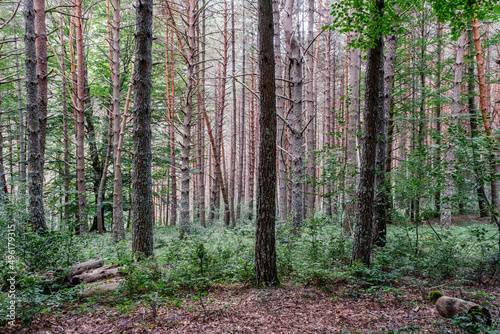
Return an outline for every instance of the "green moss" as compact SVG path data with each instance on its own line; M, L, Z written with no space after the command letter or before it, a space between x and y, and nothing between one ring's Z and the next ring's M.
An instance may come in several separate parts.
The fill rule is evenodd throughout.
M443 296L443 293L439 291L431 291L429 294L429 299L432 304L435 304L439 298Z

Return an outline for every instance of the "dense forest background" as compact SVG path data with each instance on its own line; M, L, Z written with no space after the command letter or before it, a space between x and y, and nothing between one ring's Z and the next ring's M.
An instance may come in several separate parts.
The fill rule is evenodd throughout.
M120 286L131 301L144 294L157 305L158 294L167 298L184 289L206 295L215 281L274 283L296 281L325 286L345 277L360 279L372 286L391 286L402 277L421 292L443 280L460 287L464 280L494 286L499 265L500 236L498 175L500 171L498 139L500 102L500 7L493 1L337 1L273 1L267 13L274 29L263 30L264 11L253 1L190 0L150 2L77 0L0 2L0 217L3 258L2 290L7 291L9 272L16 272L21 322L30 323L35 315L61 306L41 306L58 294L65 301L76 299L65 278L76 263L99 257L126 268L127 283ZM151 31L141 29L142 7L151 8ZM269 38L273 53L263 54ZM274 58L274 67L264 67L270 56ZM498 308L498 299L485 297L493 306ZM267 131L275 131L275 141L266 137ZM153 256L157 260L135 261Z

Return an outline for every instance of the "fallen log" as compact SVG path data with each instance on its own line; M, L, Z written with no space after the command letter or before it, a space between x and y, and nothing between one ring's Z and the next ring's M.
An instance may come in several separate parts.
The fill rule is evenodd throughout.
M123 276L123 273L119 271L122 268L112 268L112 266L107 266L91 271L93 272L83 273L79 275L72 276L70 279L70 283L76 285L84 282L86 283L90 283L111 278L116 277Z
M471 316L471 320L475 322L481 321L490 326L492 322L491 319L491 315L488 309L476 303L457 298L445 296L441 293L436 291L431 291L429 298L435 306L437 310L440 315L446 318L452 318L456 315L460 315L462 316L467 315Z
M104 260L99 258L98 259L94 259L78 264L74 267L73 272L69 275L71 279L71 277L81 274L85 271L88 270L102 267L104 264Z
M119 282L115 282L109 283L101 282L99 283L93 284L85 287L81 293L85 296L89 296L98 294L102 294L108 292L113 292L117 290L119 286Z

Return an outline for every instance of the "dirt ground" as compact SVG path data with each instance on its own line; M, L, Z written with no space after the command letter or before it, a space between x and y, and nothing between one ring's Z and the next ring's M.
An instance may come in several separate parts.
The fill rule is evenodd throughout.
M202 299L186 297L179 306L173 303L159 306L155 315L151 305L122 310L97 305L83 309L75 309L67 308L57 314L37 316L29 329L9 328L0 329L0 333L12 334L55 333L101 334L110 333L288 333L382 333L397 330L406 332L433 333L440 333L436 323L445 324L443 320L432 305L424 302L420 290L402 287L396 290L374 293L370 293L340 284L328 292L312 287L295 287L283 286L278 288L258 289L241 286L221 287L215 288ZM499 317L500 286L480 290L496 295L496 300L491 301L498 306L490 310L496 323ZM459 290L445 291L446 295L460 297Z

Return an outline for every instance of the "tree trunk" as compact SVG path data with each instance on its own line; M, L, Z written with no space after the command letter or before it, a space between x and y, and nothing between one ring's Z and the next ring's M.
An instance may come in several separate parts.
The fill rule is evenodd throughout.
M113 29L112 52L112 88L113 95L112 99L113 133L113 175L114 179L113 186L113 241L117 242L125 238L123 211L123 192L121 162L121 153L120 138L121 126L120 99L120 0L112 0L113 10L113 21L112 25ZM127 122L124 118L123 122Z
M314 87L315 83L314 68L315 58L313 54L314 34L314 0L308 0L308 27L307 46L308 48L306 56L307 66L308 71L306 73L307 82L305 86L305 90L307 103L305 105L306 125L307 167L307 181L305 187L306 191L306 210L308 218L312 217L315 203L315 157L314 153L315 147L315 106Z
M205 53L206 45L206 40L205 36L206 30L205 11L204 9L202 15L201 40L198 41L198 49L201 49L201 72L201 76L198 88L198 113L197 134L198 132L197 153L199 162L198 166L199 190L199 206L200 224L202 227L206 227L206 223L205 182L205 129L202 114L204 114L206 109L205 94L205 72L206 64L205 66L206 52ZM204 8L205 4L205 0L202 0L202 7Z
M390 188L387 184L386 177L387 168L386 165L387 161L388 121L392 100L392 91L394 84L396 50L398 37L395 35L387 36L386 47L386 51L384 63L384 96L383 107L380 111L377 133L376 161L375 194L374 231L374 245L381 247L386 246L387 223L390 222L390 213L387 209L387 205Z
M76 32L76 44L77 64L76 83L77 87L76 116L76 148L77 161L76 165L77 175L78 207L78 219L80 226L79 234L84 234L89 232L89 229L87 221L87 204L86 195L85 172L84 139L85 95L85 78L83 40L82 15L82 0L77 0L75 8L76 14L75 20Z
M229 180L230 188L230 210L232 225L236 227L235 202L235 191L236 169L237 164L236 161L237 133L237 110L236 87L236 62L235 39L236 39L235 32L235 18L234 1L236 0L231 0L231 49L232 77L232 129L231 152L231 161L230 182Z
M477 72L479 87L480 106L483 123L488 138L490 153L489 160L491 167L491 207L490 209L493 215L498 215L499 209L499 191L498 180L496 174L498 167L495 157L495 150L489 120L490 115L489 110L488 92L485 76L485 62L482 50L479 29L479 21L474 18L472 27L474 38L474 45L477 64Z
M240 221L241 213L241 208L243 204L244 198L244 191L245 187L244 182L245 178L244 177L245 172L244 163L246 150L245 133L246 132L245 115L246 108L245 101L246 101L245 96L246 89L245 84L246 74L246 45L245 22L246 24L245 15L245 9L243 9L242 26L241 25L242 35L242 80L243 84L241 90L241 100L240 123L240 135L239 144L240 150L239 163L238 186L237 204L236 219Z
M472 145L475 145L474 138L479 135L478 128L477 112L475 102L475 93L474 66L472 59L473 59L473 42L472 44L473 35L472 31L469 31L469 39L470 47L468 67L468 106L470 117L470 122ZM486 195L482 173L483 173L482 168L478 163L476 149L474 148L472 153L473 155L474 172L477 184L476 187L480 217L488 217L488 208Z
M256 230L255 261L256 278L257 284L274 285L279 284L276 265L275 235L276 205L275 197L276 193L276 122L275 63L273 44L274 33L273 31L272 0L259 0L259 34L260 39L259 62L259 72L261 76L259 83L260 100L259 135L260 139L258 177L257 214Z
M5 195L8 193L8 189L6 180L5 169L4 171L3 149L4 144L3 141L3 130L2 117L1 119L2 114L1 103L2 105L1 88L1 83L0 86L0 203L3 205L6 201Z
M134 98L133 111L133 142L132 195L132 252L140 258L153 256L153 235L154 229L152 199L152 190L151 167L152 160L151 147L151 91L152 47L153 33L152 29L153 15L153 0L136 0L136 6L135 59L133 79Z
M193 111L193 95L195 91L194 69L195 65L195 28L196 4L195 0L186 0L187 14L187 33L186 68L186 79L185 102L182 139L181 166L181 199L180 214L181 238L190 232L190 200L189 195L190 177L189 160L190 156L192 115Z
M25 56L26 78L26 87L27 91L26 98L28 141L28 173L29 205L30 222L33 230L42 233L46 228L46 224L43 203L43 183L42 160L40 144L40 123L37 100L37 80L36 65L35 28L35 13L33 0L24 0L25 32Z
M325 90L325 102L324 119L323 123L324 127L323 140L323 146L329 156L332 143L331 140L331 135L332 114L334 114L334 108L332 108L331 83L332 83L331 72L331 65L330 61L331 55L331 32L326 30L325 45L325 71L326 75ZM332 209L331 186L329 178L325 178L324 194L326 197L324 203L324 209L325 213L329 218L332 214ZM332 168L325 154L325 160L324 169L328 170ZM335 78L333 78L334 83L335 85ZM332 104L336 104L334 100Z
M348 71L350 72L349 81L349 102L347 124L347 158L346 162L347 166L347 173L346 178L347 184L345 185L347 193L346 195L344 231L350 235L354 225L356 196L357 182L359 178L357 175L359 165L358 162L359 151L358 144L358 135L360 107L360 85L361 67L360 50L350 48L350 61ZM354 33L351 38L355 37Z
M447 136L447 148L445 156L446 165L445 166L445 185L442 196L440 221L440 225L449 228L451 224L452 203L453 185L453 180L452 176L453 168L453 164L455 157L455 148L453 131L458 125L458 118L460 114L460 108L461 92L463 72L463 65L465 49L466 37L465 32L462 32L457 44L456 59L454 66L454 75L452 99L450 110L450 115L449 126Z
M255 158L256 141L255 114L255 99L253 95L250 98L249 133L248 149L249 153L248 160L248 196L249 200L248 209L248 219L253 221L254 203L254 195ZM253 92L255 88L255 75L251 75L251 83L250 87ZM254 70L254 59L253 52L250 58L251 64L251 73L255 73Z
M375 176L376 172L375 168L377 136L379 124L379 116L383 114L384 104L384 70L383 47L383 37L379 36L375 39L373 47L368 48L365 87L365 103L361 158L361 164L357 197L356 223L354 235L352 256L351 261L359 260L366 265L370 265L371 250L373 230L373 218L375 182ZM373 20L383 15L384 0L376 0L375 7L371 20Z
M303 158L304 154L303 141L302 98L303 75L302 72L302 57L299 43L293 30L292 18L293 14L294 0L286 0L284 8L283 29L285 36L290 72L289 72L291 108L290 117L292 144L292 175L293 191L292 198L293 222L296 233L300 233L304 217L303 202L304 195L303 164Z
M47 64L48 60L47 53L46 16L45 9L45 0L34 0L35 18L35 33L36 37L35 41L37 62L36 67L38 83L37 90L37 98L40 123L40 150L42 162L42 174L43 170L45 157L47 114L47 92L48 88L47 71Z
M16 24L15 17L13 20L14 46L15 59L16 67L17 87L17 91L19 114L19 153L20 163L19 167L20 179L20 194L23 195L25 194L26 178L26 168L25 145L25 128L24 113L22 97L21 82L20 67L19 62L17 41Z
M436 144L434 164L436 170L441 170L441 104L441 80L442 64L441 66L442 58L442 36L443 28L442 23L438 23L437 34L437 45L436 76L436 104L435 108L436 126ZM439 187L434 196L435 208L436 213L439 218L441 215L441 191Z
M280 1L274 0L273 3L274 40L275 67L276 79L276 105L278 118L277 123L278 167L278 173L279 180L278 184L279 188L278 194L279 210L279 217L281 221L285 221L288 213L287 206L286 195L287 191L286 186L286 168L285 161L286 159L284 151L285 143L284 139L285 131L283 119L285 118L284 103L284 93L283 68L281 52L281 38L280 33L281 29L280 24Z
M97 227L98 232L101 234L105 231L104 219L103 215L104 213L102 209L102 203L104 199L104 195L106 186L107 172L111 155L113 148L113 118L110 111L108 117L108 121L107 150L102 169L102 172L99 183L99 187L97 193L96 209Z

